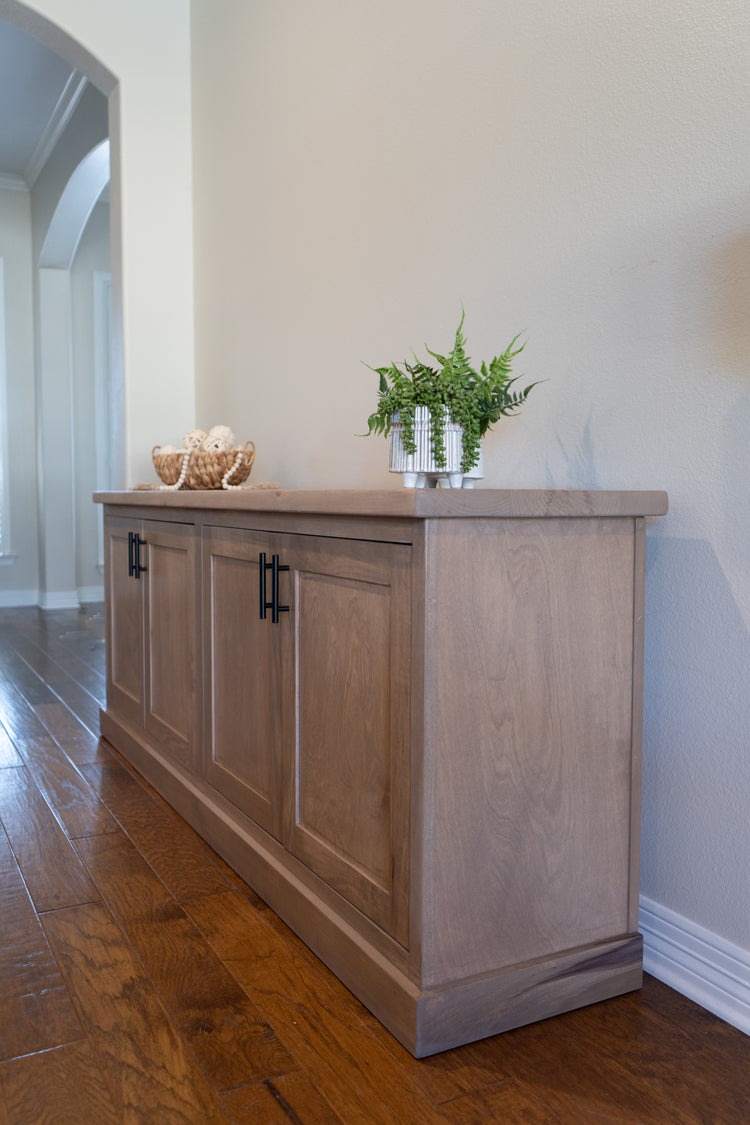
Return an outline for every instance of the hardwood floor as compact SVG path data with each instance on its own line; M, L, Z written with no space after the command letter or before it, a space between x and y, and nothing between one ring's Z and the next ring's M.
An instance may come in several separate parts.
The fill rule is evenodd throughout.
M421 1061L414 1060L199 837L98 736L98 709L104 697L102 612L85 611L0 610L0 1125L235 1122L244 1125L331 1125L501 1122L505 1125L631 1125L742 1125L750 1120L750 1039L650 977L641 991Z

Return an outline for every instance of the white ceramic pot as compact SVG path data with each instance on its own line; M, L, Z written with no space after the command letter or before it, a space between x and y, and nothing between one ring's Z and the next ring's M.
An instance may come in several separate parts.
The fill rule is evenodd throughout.
M446 420L444 429L446 461L445 467L439 467L435 463L432 447L432 426L429 407L419 406L415 408L414 436L417 450L413 455L405 449L403 441L403 426L398 420L398 414L394 414L394 419L389 436L389 471L402 473L404 487L422 488L437 482L445 487L463 487L463 476L460 465L463 452L462 428L447 419L447 408L445 408Z

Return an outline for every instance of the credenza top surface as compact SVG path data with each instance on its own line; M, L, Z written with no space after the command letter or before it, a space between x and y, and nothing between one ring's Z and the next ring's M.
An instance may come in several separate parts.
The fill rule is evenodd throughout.
M668 505L667 493L659 490L559 490L453 489L305 490L243 488L234 490L132 490L94 493L94 501L104 504L159 509L194 509L224 511L424 519L455 518L570 518L665 515Z

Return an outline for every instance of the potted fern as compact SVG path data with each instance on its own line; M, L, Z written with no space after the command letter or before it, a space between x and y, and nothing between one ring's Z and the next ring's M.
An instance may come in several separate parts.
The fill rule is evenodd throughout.
M515 414L525 402L536 382L521 390L515 388L518 377L511 377L512 362L526 344L517 345L519 335L515 336L503 352L476 370L467 355L463 327L465 316L463 311L452 350L445 356L426 348L433 365L419 360L370 369L379 374L379 393L377 409L368 417L368 434L381 434L390 438L390 471L403 473L405 486L424 486L428 477L447 478L450 486L459 486L479 461L482 437L503 416Z

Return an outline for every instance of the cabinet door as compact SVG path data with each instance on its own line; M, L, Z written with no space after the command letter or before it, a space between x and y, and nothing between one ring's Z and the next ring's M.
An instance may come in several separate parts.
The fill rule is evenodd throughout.
M404 944L408 943L409 786L411 633L410 616L411 551L409 545L284 535L290 546L282 548L282 561L291 563L293 619L280 624L294 631L294 657L285 684L294 686L292 698L286 701L294 740L286 766L292 779L287 828L290 851L354 905Z
M197 769L201 743L201 716L197 662L197 625L200 609L196 567L195 527L189 524L143 520L140 532L145 542L146 571L137 583L143 585L145 604L145 728L155 748L191 769Z
M203 528L203 564L205 651L205 770L207 781L264 829L278 838L281 833L281 800L282 726L284 645L288 643L288 620L283 621L286 629L272 623L270 612L262 621L259 604L259 555L265 551L269 560L277 547L275 537L251 531L219 527Z
M135 727L142 728L144 712L143 583L129 576L130 547L129 536L136 528L140 528L140 521L109 516L104 519L104 538L106 605L105 621L107 637L106 650L106 690L108 711Z

